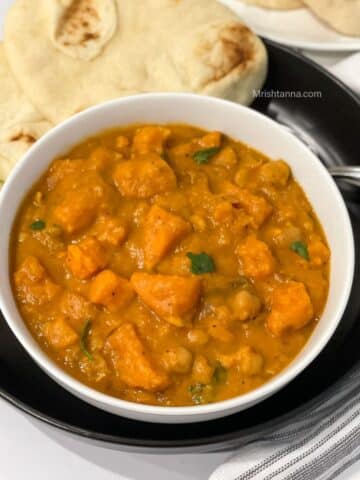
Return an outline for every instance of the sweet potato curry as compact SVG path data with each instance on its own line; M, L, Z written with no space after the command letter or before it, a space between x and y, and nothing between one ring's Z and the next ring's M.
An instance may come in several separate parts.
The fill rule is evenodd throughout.
M166 406L202 404L224 400L252 390L276 375L297 355L307 341L324 307L328 291L330 253L320 225L304 193L292 176L289 166L283 160L271 161L260 153L217 132L206 132L184 125L156 126L144 125L108 131L86 141L55 161L27 197L18 216L12 238L13 252L12 259L13 287L21 314L35 338L51 358L71 375L97 390L129 401Z

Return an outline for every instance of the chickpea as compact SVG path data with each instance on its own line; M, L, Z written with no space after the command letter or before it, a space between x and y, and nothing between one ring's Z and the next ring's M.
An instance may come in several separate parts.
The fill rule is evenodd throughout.
M196 355L193 365L192 374L194 381L204 384L208 384L211 381L214 369L209 363L207 359L204 355Z
M178 373L186 373L190 370L192 363L192 354L185 348L181 346L170 348L163 353L162 358L162 364L166 370L171 371Z
M192 345L197 346L201 346L206 344L209 340L209 336L204 330L200 329L190 329L187 335L188 340Z
M243 374L247 376L253 376L257 375L262 371L264 363L262 355L256 352L249 346L245 346L240 348L237 355L238 356L240 368Z
M314 222L310 219L308 219L308 220L304 222L303 226L306 232L311 233L313 232L315 227Z
M324 265L328 262L330 257L330 253L328 247L319 239L316 238L310 242L308 247L310 256L311 264L317 267Z
M261 303L259 298L246 290L240 290L235 296L232 301L232 307L235 318L240 321L244 321L249 320L257 316L261 308Z
M274 161L265 163L260 169L259 175L262 181L266 182L278 187L284 187L287 183L289 179L290 175L290 169L288 165L282 160Z
M229 355L219 355L218 360L224 367L229 368L236 366L240 369L241 373L246 376L254 376L260 374L263 368L264 364L262 355L254 351L251 347L246 345L239 348L238 351L233 354Z
M108 149L103 147L99 147L96 149L91 153L89 161L93 165L95 170L101 170L107 166L111 160L113 155L113 153Z
M116 138L116 148L121 149L125 148L129 146L129 142L128 138L122 135L121 135Z

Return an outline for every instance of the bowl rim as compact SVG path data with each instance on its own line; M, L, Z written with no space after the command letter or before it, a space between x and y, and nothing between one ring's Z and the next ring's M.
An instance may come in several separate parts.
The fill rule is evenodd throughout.
M10 237L7 241L6 262L0 262L0 277L6 279L0 283L0 308L8 325L17 339L31 357L51 378L56 379L61 386L70 392L74 392L82 398L90 399L100 405L105 405L112 409L113 414L122 416L122 411L142 415L152 421L158 417L188 417L190 422L193 417L205 416L222 412L225 417L228 411L232 412L238 410L243 406L247 408L275 393L291 381L310 365L325 347L339 324L348 302L353 281L355 265L355 248L352 226L344 200L338 188L326 168L307 146L273 120L253 109L227 100L190 93L144 93L115 99L95 105L63 121L48 132L33 145L17 164L6 181L0 193L0 218L5 207L5 201L14 183L21 182L23 168L47 142L51 142L65 127L74 126L89 116L110 108L116 108L126 104L136 103L145 99L152 101L190 100L205 104L212 103L216 106L241 110L246 114L279 130L316 162L326 175L333 194L333 201L339 203L346 226L347 245L343 246L348 250L349 260L346 273L346 281L342 286L342 295L337 307L337 311L331 315L331 321L320 338L302 358L295 357L289 365L265 383L247 393L225 400L204 405L188 406L156 406L127 401L98 391L88 386L71 376L49 357L32 336L18 310L16 314L18 320L14 318L5 291L6 286L13 292L9 275L4 275L4 268L8 274L9 264ZM18 325L19 318L24 325L30 337L26 338ZM22 199L32 186L28 185ZM97 134L107 129L99 127ZM13 215L11 222L11 231L15 219ZM48 160L46 170L54 158ZM21 206L19 202L15 211ZM184 110L184 118L188 114ZM13 294L12 299L16 302Z

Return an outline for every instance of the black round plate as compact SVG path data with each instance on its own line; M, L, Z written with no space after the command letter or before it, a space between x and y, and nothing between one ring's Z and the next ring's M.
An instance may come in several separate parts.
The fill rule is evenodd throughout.
M313 398L344 374L360 356L359 342L360 338L360 320L359 254L357 250L355 282L350 302L340 326L325 350L298 378L276 395L252 408L227 418L203 423L183 425L165 425L136 422L102 412L75 398L55 383L37 367L11 333L4 319L0 317L0 395L22 410L52 425L72 433L127 450L164 451L213 451L232 447L250 434L260 433L265 422L272 422ZM267 95L256 100L254 108L288 126L309 143L326 164L354 164L359 161L360 102L349 90L319 67L303 57L271 42L267 42L270 59L270 72L265 88ZM357 246L360 241L360 198L355 191L348 190L345 194L351 212ZM321 92L322 98L304 98L301 92ZM285 92L300 92L287 99Z

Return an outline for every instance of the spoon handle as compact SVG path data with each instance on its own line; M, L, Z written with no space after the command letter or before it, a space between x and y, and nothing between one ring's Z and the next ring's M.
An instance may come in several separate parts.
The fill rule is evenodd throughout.
M332 166L330 167L329 168L329 172L335 177L351 178L360 179L360 166Z
M336 179L340 179L350 184L360 188L360 166L333 166L328 169L330 174Z

